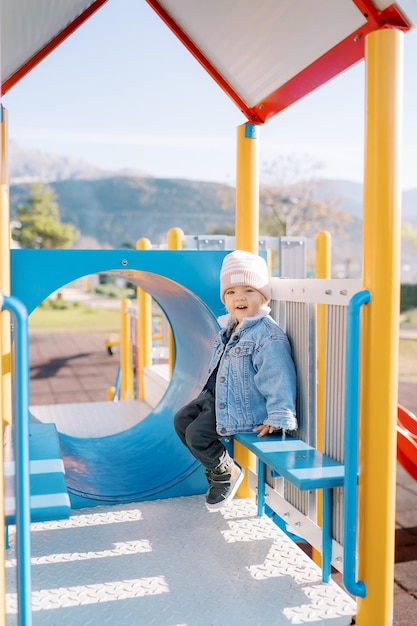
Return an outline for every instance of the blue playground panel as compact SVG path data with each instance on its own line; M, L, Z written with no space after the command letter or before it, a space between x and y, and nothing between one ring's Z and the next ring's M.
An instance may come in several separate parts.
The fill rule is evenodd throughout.
M101 503L118 503L199 494L207 490L207 483L201 466L178 439L173 427L173 416L178 409L197 395L204 382L210 357L212 342L218 330L216 317L225 311L219 297L219 273L226 251L201 251L119 250L103 251L79 250L12 250L11 255L11 293L23 302L30 313L48 296L61 287L83 276L104 272L114 272L147 291L160 305L171 325L175 344L176 361L170 385L159 405L143 420L128 430L110 436L93 438L72 437L59 432L59 439L66 472L66 480L73 507L78 507Z

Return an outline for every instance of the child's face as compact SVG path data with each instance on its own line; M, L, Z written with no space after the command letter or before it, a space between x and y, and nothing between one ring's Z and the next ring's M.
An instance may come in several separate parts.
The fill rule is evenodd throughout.
M235 286L226 290L224 295L225 305L227 310L238 322L240 324L244 318L256 315L261 307L266 301L262 294L251 286Z

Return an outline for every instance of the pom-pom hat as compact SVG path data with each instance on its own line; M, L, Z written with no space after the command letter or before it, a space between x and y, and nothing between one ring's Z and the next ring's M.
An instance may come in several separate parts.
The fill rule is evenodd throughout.
M235 250L224 258L220 274L220 298L224 304L224 295L226 290L232 287L248 285L254 288L262 294L268 302L271 297L268 268L263 258L255 254L240 250Z

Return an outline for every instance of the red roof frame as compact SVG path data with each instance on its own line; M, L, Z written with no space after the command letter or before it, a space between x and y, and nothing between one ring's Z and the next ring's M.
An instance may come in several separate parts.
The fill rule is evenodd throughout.
M234 102L251 123L262 124L273 116L342 72L363 58L365 36L372 31L385 28L395 28L408 31L411 27L394 3L382 11L378 11L371 0L352 0L367 21L362 26L274 91L253 106L248 106L239 94L227 81L209 59L201 51L162 6L159 0L145 0L209 74ZM80 26L109 0L94 0L92 4L56 35L3 82L2 89L2 96L75 31Z
M109 0L95 0L91 5L78 16L74 21L69 24L60 32L48 42L48 43L29 59L15 72L2 83L1 95L3 95L8 91L20 80L45 58L76 30L80 26Z
M381 11L377 11L371 0L352 0L367 20L364 26L351 34L324 55L311 64L290 80L252 107L247 106L240 96L229 84L210 61L199 49L161 5L158 0L146 0L154 10L216 82L229 96L251 123L262 124L268 119L289 106L343 71L347 69L364 57L364 41L367 34L378 29L389 28L396 28L406 31L412 28L394 4Z

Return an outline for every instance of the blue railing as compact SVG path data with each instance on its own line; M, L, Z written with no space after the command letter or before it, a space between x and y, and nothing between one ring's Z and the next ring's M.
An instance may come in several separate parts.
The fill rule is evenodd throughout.
M359 374L360 352L360 317L361 307L370 302L371 296L369 290L364 290L355 294L350 300L347 311L347 324L346 367L345 422L345 450L344 454L345 472L344 507L344 570L343 575L345 588L351 594L362 598L366 596L366 587L364 582L356 579L357 520L358 451L359 407Z
M32 626L32 618L31 541L30 526L30 470L29 447L29 361L28 338L28 317L26 309L19 299L4 296L2 307L10 312L13 324L13 339L12 344L14 348L12 362L13 396L12 400L14 412L13 435L15 466L16 528L17 584L18 618L18 626Z
M121 369L119 365L117 372L116 378L112 400L113 402L118 401L120 401L121 397Z

